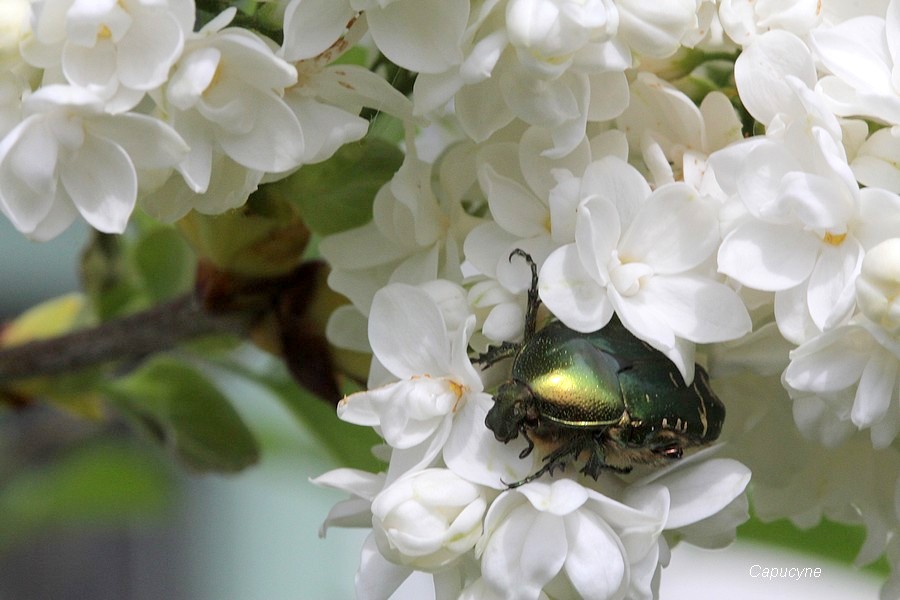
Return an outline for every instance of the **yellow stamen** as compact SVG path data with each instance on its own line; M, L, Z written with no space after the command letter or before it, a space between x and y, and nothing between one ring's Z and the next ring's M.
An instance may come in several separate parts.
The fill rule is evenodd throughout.
M456 401L452 409L452 412L456 412L459 406L461 399L465 392L464 386L452 380L448 380L448 384L453 392L457 397Z
M826 232L823 239L826 243L835 246L837 246L841 244L847 236L847 233L837 234L833 234L829 232Z

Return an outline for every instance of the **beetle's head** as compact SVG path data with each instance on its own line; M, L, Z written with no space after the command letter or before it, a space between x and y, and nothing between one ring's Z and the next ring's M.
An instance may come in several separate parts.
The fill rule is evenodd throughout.
M533 396L531 390L525 385L515 380L511 380L501 385L494 396L494 405L488 412L485 419L485 424L494 434L497 440L505 443L517 437L524 426L529 425L529 408L533 403Z

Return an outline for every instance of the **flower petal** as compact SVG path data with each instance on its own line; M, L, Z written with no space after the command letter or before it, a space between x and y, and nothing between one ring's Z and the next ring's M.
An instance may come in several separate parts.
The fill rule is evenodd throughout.
M400 0L383 4L384 8L366 11L370 32L378 48L393 62L410 70L425 73L438 73L460 63L463 57L461 45L469 14L469 2L465 0Z
M291 62L314 57L324 51L341 36L354 14L348 0L304 0L287 3L284 16L284 39L282 51L283 57Z
M678 469L655 480L654 483L664 485L670 490L670 505L666 529L673 529L697 522L717 513L728 505L744 491L750 480L751 473L747 467L734 459L709 459L687 469Z
M561 569L565 560L567 549L563 524L559 517L544 513L537 513L529 503L525 502L506 507L509 502L502 502L504 498L514 500L510 495L519 496L514 492L508 492L496 500L491 507L485 522L487 540L481 559L481 567L484 578L494 590L500 590L508 597L538 600L542 589ZM492 516L498 516L498 509L507 509L498 517L503 520L497 525L492 526Z
M770 224L758 221L750 221L740 225L728 234L722 242L718 254L719 271L752 288L767 291L783 290L796 286L808 278L814 267L820 243L814 234L802 232L795 226Z
M3 205L4 212L18 230L25 232L32 232L51 210L56 194L57 181L56 174L59 148L57 142L38 114L25 119L0 142L0 201Z
M808 308L814 323L822 330L830 329L849 316L855 305L855 282L862 264L864 252L856 238L848 237L837 247L827 244L822 245L818 259L809 280L807 295Z
M270 172L278 172L287 171L300 165L304 155L303 133L296 116L281 99L269 94L251 92L247 89L246 94L251 94L256 105L255 118L252 129L246 133L230 133L218 127L216 137L226 154L239 163L249 168Z
M133 163L121 147L103 138L87 134L83 145L67 159L60 169L60 180L78 210L88 223L100 231L108 233L123 233L136 203L137 191L137 178Z
M569 550L565 564L565 571L578 593L580 598L598 600L617 597L627 582L627 571L625 551L619 538L599 516L589 511L579 511L565 518L566 532L569 545Z
M608 199L614 204L618 222L622 230L627 229L641 205L651 193L651 188L639 171L619 157L613 156L606 156L594 162L585 170L582 180L583 197L595 195Z
M767 126L777 114L786 110L790 106L794 93L785 80L788 75L800 78L811 89L817 81L814 62L809 50L800 38L791 33L781 30L773 30L756 37L752 43L747 45L735 63L734 74L740 96L746 108L754 118Z
M900 368L900 362L887 351L879 349L874 352L862 371L851 413L851 420L859 427L868 427L882 420L887 413L897 389L897 375Z
M374 535L370 533L363 545L356 581L356 596L358 600L387 600L413 572L412 568L391 563L379 552Z
M785 382L793 388L814 393L824 393L835 392L848 388L859 380L876 343L864 328L851 325L835 329L818 336L791 352L791 361L783 376Z
M571 328L583 332L590 332L598 330L607 324L613 313L605 288L599 284L585 272L574 244L569 244L554 251L546 260L540 271L539 284L540 297L554 315Z
M373 298L369 321L369 338L374 354L383 365L396 376L403 379L426 374L436 377L446 375L451 362L449 338L442 315L432 299L425 291L410 285L396 283L382 288Z
M522 183L500 174L488 163L483 163L479 169L479 182L489 202L491 214L498 225L515 236L525 238L548 233L547 228L549 217L549 208L529 191Z
M514 120L515 115L503 100L496 78L490 78L485 81L463 87L454 97L454 105L460 126L466 134L476 142L484 142L494 133L507 125Z
M650 266L657 273L666 274L682 272L698 265L705 260L716 250L719 240L716 213L711 203L701 198L695 189L684 183L676 182L658 187L641 206L618 245L620 259L642 262Z
M655 312L663 319L676 335L696 343L707 343L720 342L739 338L750 331L752 324L748 313L739 296L728 286L703 277L686 276L655 276L647 279L639 294L645 298L644 307Z
M443 458L449 468L466 480L500 490L506 489L508 483L520 481L538 469L536 453L532 453L531 460L519 458L520 453L528 447L525 438L518 438L507 444L497 441L492 432L484 424L487 413L494 403L488 394L481 393L468 396L467 401L455 417L452 429L443 450Z
M175 16L167 11L144 10L140 16L140 20L134 23L125 37L118 43L118 76L124 85L133 89L150 90L162 85L167 79L171 67L181 54L184 42L184 33Z
M99 117L91 120L87 127L91 133L107 138L123 148L138 169L159 169L172 167L185 157L189 149L188 145L172 127L166 123L150 116L133 113L128 113L107 117Z

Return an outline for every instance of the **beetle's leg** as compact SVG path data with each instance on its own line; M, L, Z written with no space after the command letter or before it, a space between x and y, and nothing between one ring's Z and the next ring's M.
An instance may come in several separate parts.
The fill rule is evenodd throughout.
M524 341L527 341L535 334L537 313L540 303L538 292L538 279L537 266L534 260L528 253L521 249L517 248L511 252L509 258L510 262L514 256L520 256L524 258L530 267L531 273L531 283L528 291L524 335Z
M597 480L603 470L610 470L622 474L626 474L632 472L632 467L620 467L608 464L602 447L598 441L593 440L594 446L588 449L589 455L584 467L581 470L582 473Z
M566 465L566 456L570 456L576 457L586 448L585 443L591 439L583 436L577 436L543 458L545 464L536 472L522 480L507 485L510 489L515 488L535 480L547 473L552 474L556 468L564 469Z
M535 445L533 441L528 434L525 426L520 427L520 432L528 444L528 447L520 452L519 456L520 460L526 458L533 450Z
M594 440L594 446L588 450L589 454L588 458L581 472L597 480L601 472L604 468L608 468L605 458L605 454L599 444Z
M479 354L473 359L473 362L482 365L482 370L503 359L507 358L511 358L515 356L521 348L521 344L510 342L503 342L502 344L488 347L487 351Z
M521 480L507 485L508 489L513 489L521 486L537 479L549 471L552 471L551 466L555 467L556 465L552 463L547 463L540 469L531 475Z

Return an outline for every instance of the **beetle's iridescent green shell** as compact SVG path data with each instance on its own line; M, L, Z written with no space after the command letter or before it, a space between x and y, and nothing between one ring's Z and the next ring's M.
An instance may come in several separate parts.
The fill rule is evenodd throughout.
M536 407L543 418L566 427L597 428L618 424L625 426L613 433L623 443L641 445L659 439L665 442L667 433L676 434L683 445L701 445L718 439L725 416L724 407L709 387L707 373L697 365L695 379L690 386L686 385L677 367L663 354L637 338L615 318L603 329L587 334L574 331L557 321L549 324L524 344L514 359L511 378L530 387Z
M512 370L512 378L528 385L537 403L537 407L543 418L565 425L580 427L593 427L613 424L621 419L625 410L625 406L620 389L617 374L621 366L613 355L596 347L590 339L555 322L544 328L525 344L515 358Z
M700 445L714 441L719 437L725 417L725 407L710 389L706 372L700 365L695 366L695 378L690 386L685 385L680 373L673 363L666 359L662 361L635 363L634 368L620 374L619 379L632 424L625 433L623 441L633 444L642 444L663 431L670 431L678 434L685 445Z

